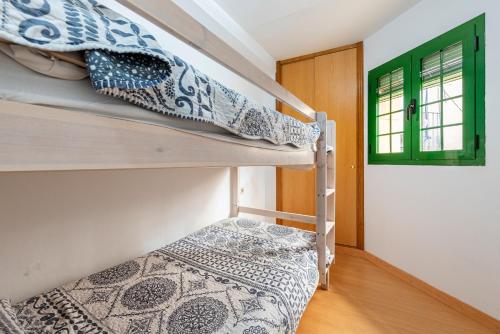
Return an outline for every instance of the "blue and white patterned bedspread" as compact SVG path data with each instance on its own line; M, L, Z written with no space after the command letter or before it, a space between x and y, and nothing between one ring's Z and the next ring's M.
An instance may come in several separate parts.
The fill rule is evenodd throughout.
M319 129L316 123L305 124L291 117L256 103L204 74L178 57L161 48L155 37L138 24L123 17L94 0L1 0L0 15L0 38L16 43L41 49L57 51L69 51L86 50L85 56L93 87L100 93L118 97L149 110L172 116L211 123L242 137L250 139L264 139L276 144L291 144L297 146L302 146L315 143L319 136Z
M92 334L115 333L129 333L207 334L224 333L253 334L294 333L301 317L318 284L317 256L314 233L283 226L236 217L218 222L158 250L29 299L16 305L0 300L0 333L3 325L9 332L26 334L51 333L83 333Z

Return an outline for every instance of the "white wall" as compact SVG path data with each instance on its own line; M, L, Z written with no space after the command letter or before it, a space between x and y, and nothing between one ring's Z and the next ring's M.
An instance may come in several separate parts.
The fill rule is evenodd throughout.
M220 38L237 50L252 62L267 73L274 79L276 65L275 67L276 60L245 30L214 0L173 0L192 16L197 18L197 21L207 27Z
M229 212L229 177L227 168L205 169L132 170L116 171L78 171L22 173L0 173L0 298L10 298L15 302L59 285L140 255L160 247L204 226L226 217ZM191 48L143 21L152 32L161 39L163 46L213 77L265 105L274 106L274 99ZM275 179L274 168L243 168L241 184L243 189L242 202L263 207L274 208ZM122 13L131 14L110 0L102 1Z
M367 71L481 14L486 12L486 167L404 166L366 166L365 239L367 251L410 273L434 286L495 317L500 319L500 113L496 101L500 87L500 2L496 0L423 0L365 40L365 67Z

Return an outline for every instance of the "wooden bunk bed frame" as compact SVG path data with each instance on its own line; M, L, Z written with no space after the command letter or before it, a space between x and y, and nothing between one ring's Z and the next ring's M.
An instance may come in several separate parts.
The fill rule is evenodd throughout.
M114 169L190 167L230 167L230 217L237 217L239 212L315 224L321 289L328 289L329 267L334 261L335 241L334 209L335 205L335 152L333 148L334 136L334 122L326 120L326 113L315 111L281 86L261 70L204 27L172 1L118 0L121 4L180 39L296 110L308 118L318 122L321 132L316 152L309 150L277 150L250 145L221 136L209 135L138 122L117 119L57 108L0 100L0 172L27 171ZM239 166L273 166L316 169L316 216L246 207L239 204L238 170Z

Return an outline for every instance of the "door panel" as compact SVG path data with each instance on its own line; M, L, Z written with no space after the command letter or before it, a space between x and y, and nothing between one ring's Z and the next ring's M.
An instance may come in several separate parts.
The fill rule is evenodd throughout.
M336 234L337 243L356 247L356 228L357 178L356 174L357 154L357 104L358 98L357 75L357 49L346 50L316 57L315 62L315 92L314 109L327 112L328 118L336 121Z
M358 105L360 90L358 86L358 48L348 48L340 51L318 55L281 65L280 83L298 97L318 111L326 111L329 119L336 120L336 210L335 214L337 243L352 246L357 246L357 195ZM278 210L315 215L315 171L301 171L279 168L277 172L277 206ZM305 119L283 104L282 111L299 119ZM311 230L312 225L283 221L284 224L303 228L308 226Z
M285 168L277 168L278 192L277 209L284 211L311 215L315 215L315 171L304 171ZM281 69L281 81L282 85L307 104L313 107L314 97L314 58L302 61L283 65ZM283 103L282 108L282 112L297 118L303 121L309 121L304 117ZM311 225L304 224L288 221L281 221L284 224L303 228L305 226L312 227Z

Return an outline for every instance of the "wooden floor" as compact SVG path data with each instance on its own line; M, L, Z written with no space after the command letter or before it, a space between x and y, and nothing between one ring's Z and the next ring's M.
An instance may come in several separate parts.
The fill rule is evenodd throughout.
M299 325L298 334L319 334L323 333L342 334L358 333L363 334L381 333L385 334L396 333L422 333L426 334L441 333L464 334L495 333L489 329L457 312L426 294L384 271L365 259L343 254L338 254L335 266L331 272L331 279L329 292L318 290L313 297Z

